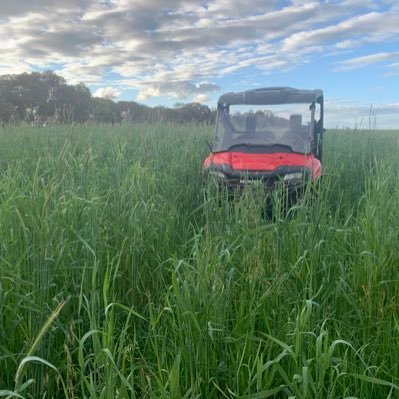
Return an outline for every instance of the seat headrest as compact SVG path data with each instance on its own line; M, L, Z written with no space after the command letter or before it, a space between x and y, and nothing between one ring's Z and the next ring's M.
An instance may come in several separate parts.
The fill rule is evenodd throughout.
M291 115L290 116L290 129L293 130L298 130L301 128L302 124L302 116L299 114L293 114Z
M257 120L255 115L247 115L246 118L246 131L249 132L253 132L256 130Z

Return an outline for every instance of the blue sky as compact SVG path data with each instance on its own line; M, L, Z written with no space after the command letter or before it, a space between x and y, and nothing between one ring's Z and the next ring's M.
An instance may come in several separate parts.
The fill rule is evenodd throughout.
M151 105L171 106L178 102L198 101L213 107L221 93L270 86L289 86L299 88L322 88L325 93L327 126L344 126L367 125L370 106L376 111L377 126L383 128L399 128L399 4L396 0L327 0L321 1L293 0L289 1L261 0L105 0L101 1L79 0L24 0L23 2L0 0L0 36L5 39L1 47L0 74L50 69L65 77L69 83L85 82L96 96L120 100L132 100Z

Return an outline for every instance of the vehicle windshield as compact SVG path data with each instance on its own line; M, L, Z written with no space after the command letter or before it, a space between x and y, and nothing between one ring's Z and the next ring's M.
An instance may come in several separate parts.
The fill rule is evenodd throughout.
M216 133L213 145L213 152L227 151L232 150L247 152L290 152L309 153L311 148L311 141L313 136L315 104L298 104L267 105L219 105L216 124Z

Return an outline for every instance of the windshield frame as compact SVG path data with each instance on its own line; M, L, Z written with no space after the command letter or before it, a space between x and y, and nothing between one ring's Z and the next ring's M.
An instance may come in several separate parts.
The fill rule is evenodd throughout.
M309 128L306 137L307 150L300 150L299 152L297 147L290 146L283 142L273 142L261 144L250 143L242 141L242 143L238 142L225 147L224 147L216 142L220 139L220 125L223 121L223 117L229 117L229 122L231 125L230 112L230 105L281 105L280 103L274 104L270 104L266 101L267 104L253 104L234 102L234 104L224 103L219 101L217 109L214 140L212 146L212 153L225 152L232 151L232 147L236 147L240 145L249 149L241 152L254 152L249 148L264 148L256 153L270 153L283 152L292 153L309 154L313 153L313 143L315 130L315 122L316 102L312 101L309 106L310 115ZM307 101L291 102L285 101L281 104L288 105L299 105L297 104L305 105L310 103ZM284 147L289 147L284 151L277 151L273 150L273 147ZM234 130L230 132L231 134L238 133L232 125Z

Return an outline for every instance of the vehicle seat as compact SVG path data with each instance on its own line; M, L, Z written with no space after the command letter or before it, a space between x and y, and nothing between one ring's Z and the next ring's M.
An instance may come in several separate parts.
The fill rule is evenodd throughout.
M246 133L250 135L255 133L256 132L257 120L255 115L247 115L246 118L245 123L246 121Z
M298 133L297 134L301 132L302 124L302 116L299 114L294 114L290 115L290 132L294 133Z
M290 116L290 129L283 134L282 138L286 138L288 139L291 137L300 138L306 141L307 131L306 127L302 125L302 116L299 114L293 114L291 115Z
M302 126L302 116L299 114L291 114L290 117L290 129L283 134L281 138L283 143L285 143L293 147L297 147L297 146L301 147L306 141L307 135L307 130L305 126Z

